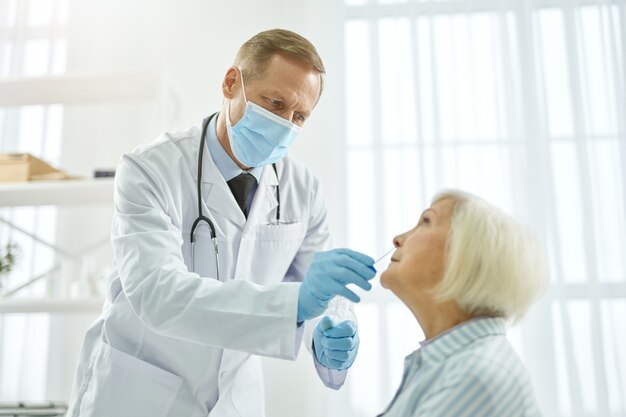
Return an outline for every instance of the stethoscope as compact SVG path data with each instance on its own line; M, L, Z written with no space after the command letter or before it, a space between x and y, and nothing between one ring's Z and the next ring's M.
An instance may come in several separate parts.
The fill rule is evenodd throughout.
M194 265L195 255L195 245L194 232L199 223L204 221L209 226L210 236L214 249L217 280L220 280L219 273L219 264L218 247L216 229L212 220L203 214L201 192L202 167L203 163L203 154L205 143L206 132L210 122L217 113L214 113L204 121L201 136L198 160L197 189L198 216L191 227L190 238L192 253L192 265ZM277 184L276 190L277 204L278 202L276 213L276 223L279 224L280 218L280 196L279 185ZM278 176L276 164L272 164L278 182Z

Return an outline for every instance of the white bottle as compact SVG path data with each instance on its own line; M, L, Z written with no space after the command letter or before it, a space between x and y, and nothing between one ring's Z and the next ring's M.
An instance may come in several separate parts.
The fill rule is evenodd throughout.
M335 296L330 302L327 309L326 314L328 316L332 319L333 325L336 325L346 320L351 321L358 327L358 322L355 314L352 308L352 303L345 298L340 296Z

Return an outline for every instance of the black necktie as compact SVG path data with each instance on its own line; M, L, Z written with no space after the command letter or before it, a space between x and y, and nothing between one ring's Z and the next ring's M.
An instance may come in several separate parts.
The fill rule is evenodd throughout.
M246 205L246 201L254 183L256 183L256 178L252 175L248 173L243 173L228 181L227 182L229 187L237 203L247 219L248 211Z

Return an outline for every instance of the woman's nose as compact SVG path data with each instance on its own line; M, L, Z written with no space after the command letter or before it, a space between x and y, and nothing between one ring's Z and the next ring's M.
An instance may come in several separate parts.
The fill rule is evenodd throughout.
M393 244L396 248L401 246L401 240L403 235L398 235L393 238Z

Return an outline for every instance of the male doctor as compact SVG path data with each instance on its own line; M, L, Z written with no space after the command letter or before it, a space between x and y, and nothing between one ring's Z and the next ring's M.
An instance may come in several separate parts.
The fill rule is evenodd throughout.
M325 208L319 196L317 179L299 161L287 156L288 148L315 106L321 94L324 66L312 43L287 30L271 30L257 34L240 48L233 67L228 69L221 85L224 101L220 112L206 118L201 128L165 134L152 143L123 156L116 174L112 236L115 268L103 313L87 332L78 367L68 417L184 417L261 416L265 414L263 379L258 356L295 359L306 327L313 329L305 341L313 356L318 375L327 386L338 390L355 358L360 340L353 322L309 321L323 314L330 300L337 294L358 302L358 296L345 287L350 283L369 291L374 273L372 258L347 249L326 250L330 247Z

